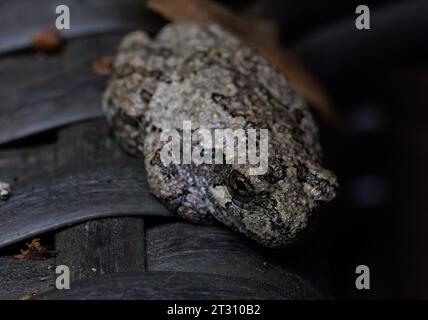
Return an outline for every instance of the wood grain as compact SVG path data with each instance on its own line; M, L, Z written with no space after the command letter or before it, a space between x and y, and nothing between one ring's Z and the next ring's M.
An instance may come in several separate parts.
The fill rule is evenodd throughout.
M209 299L224 300L237 299L241 300L256 299L274 299L285 300L290 298L287 294L282 291L254 280L244 279L238 279L224 276L195 273L173 272L146 272L139 274L132 274L134 273L107 275L93 278L88 280L75 283L72 290L57 290L51 291L37 297L35 299L50 300L83 300L87 299L96 300L119 300L123 299L130 300L152 300L156 299L169 300L196 300Z
M147 265L148 271L173 271L210 274L247 279L256 279L264 283L285 291L289 297L296 299L317 299L328 296L321 293L310 284L295 273L289 270L284 262L280 263L271 257L265 248L260 248L246 238L221 226L197 226L183 222L177 222L155 226L147 230Z
M145 267L144 232L144 221L142 217L123 217L121 218L100 219L93 221L85 222L76 226L68 227L56 234L55 241L55 247L59 253L56 259L56 265L67 265L70 269L72 281L89 278L93 276L111 273L144 271ZM71 158L74 165L87 165L93 163L100 163L106 159L114 159L114 155L132 160L121 151L115 143L102 143L107 140L107 130L98 130L106 128L98 122L99 125L90 127L86 125L75 126L63 132L60 136L58 143L61 149L57 157L57 166L59 167L70 164ZM136 162L143 166L142 160L132 159ZM145 175L141 171L139 175Z
M1 172L9 172L9 176L19 177L17 182L12 181L12 194L8 201L0 205L0 247L19 241L44 232L87 220L104 217L137 215L169 217L175 219L175 215L169 211L149 192L142 160L133 158L124 153L113 139L109 137L107 126L103 120L99 120L73 126L60 132L57 144L41 147L32 157L24 158L18 167L14 167L14 159L23 157L21 150L7 150L8 157L0 161ZM36 166L44 160L49 160L41 167Z
M55 239L56 250L58 253L55 260L56 265L67 265L70 269L70 274L71 286L75 281L89 278L98 275L123 272L143 272L145 269L145 253L144 220L140 217L123 217L121 218L109 218L86 222L63 230L57 233Z
M54 263L53 259L43 260L17 260L12 256L0 257L0 300L16 300L25 295L30 296L34 293L37 294L48 291L54 288Z
M105 79L95 74L92 69L92 63L104 55L113 54L116 46L120 39L120 35L108 35L104 36L90 37L80 40L73 41L58 55L40 56L28 55L16 56L0 59L0 102L0 144L8 142L67 124L92 118L104 116L101 109L101 95Z
M45 174L39 177L33 176L31 181L20 183L13 187L11 196L8 201L0 206L0 247L28 238L47 231L83 221L97 218L113 216L128 216L132 215L174 217L160 202L151 195L148 189L143 168L139 162L116 162L112 161L83 167L67 167L50 174Z

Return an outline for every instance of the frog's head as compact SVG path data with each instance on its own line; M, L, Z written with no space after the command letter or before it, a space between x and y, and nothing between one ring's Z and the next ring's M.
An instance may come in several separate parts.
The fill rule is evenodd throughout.
M312 211L322 203L332 200L336 196L337 182L335 175L331 172L310 161L292 160L279 157L269 160L269 167L265 175L248 175L248 165L223 166L223 181L212 185L210 189L210 197L214 204L215 210L213 214L219 221L245 234L263 245L274 248L282 247L294 241L307 226L309 217Z

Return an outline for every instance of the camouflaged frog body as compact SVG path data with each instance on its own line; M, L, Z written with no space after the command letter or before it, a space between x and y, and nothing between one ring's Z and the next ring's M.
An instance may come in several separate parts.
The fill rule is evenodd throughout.
M265 60L232 36L216 26L200 26L188 23L177 23L166 26L153 41L142 32L135 32L124 38L114 62L113 73L103 98L103 108L118 140L130 153L143 155L151 191L179 215L188 220L199 223L205 223L217 220L268 247L280 247L294 241L307 225L311 212L322 203L334 199L337 186L335 175L320 166L321 154L316 126L306 104L286 79ZM192 128L269 129L269 154L268 169L265 175L248 175L250 165L240 164L171 164L165 167L160 160L160 151L165 144L159 137L164 130L174 129L181 130L184 121L191 121Z

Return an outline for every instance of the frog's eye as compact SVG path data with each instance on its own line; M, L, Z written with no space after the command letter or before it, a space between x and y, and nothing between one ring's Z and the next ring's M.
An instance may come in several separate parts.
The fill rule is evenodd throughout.
M233 199L237 200L241 202L248 202L252 200L255 194L253 187L246 177L236 171L232 171L229 177L228 184L228 188L232 195Z

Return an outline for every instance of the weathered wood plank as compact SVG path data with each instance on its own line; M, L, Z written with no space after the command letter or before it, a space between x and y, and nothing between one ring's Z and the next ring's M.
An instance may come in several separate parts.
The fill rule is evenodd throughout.
M104 79L93 72L92 63L103 56L113 54L121 35L104 35L76 40L69 43L61 54L48 56L26 55L14 56L0 59L0 81L2 85L0 89L0 144L4 143L66 124L96 117L102 117L100 98L104 83Z
M55 237L56 250L60 252L56 260L57 265L62 264L70 267L72 281L84 279L97 275L122 272L144 271L145 267L144 236L144 221L142 217L103 219L88 222L62 230ZM108 133L105 126L89 127L85 125L77 125L61 133L59 138L58 145L59 150L57 160L57 166L61 167L70 163L71 158L74 165L85 165L113 158L114 153L123 158L128 158L116 143L106 144Z
M7 154L6 160L0 161L0 172L8 172L10 177L19 177L18 181L12 181L12 192L8 201L0 205L0 247L4 246L40 233L87 220L104 217L132 215L174 217L160 202L151 195L148 189L144 167L141 159L135 159L125 154L108 135L108 129L103 119L73 126L60 132L57 144L42 147L29 158L24 158L23 151L15 150L1 151L0 155ZM23 159L17 168L13 165L16 158ZM43 160L47 160L45 166Z
M112 34L90 36L80 39L75 39L65 44L63 50L54 54L44 54L34 53L18 54L7 56L0 58L0 78L3 83L0 89L0 98L6 99L13 95L31 90L37 93L38 90L45 91L51 90L55 88L56 82L77 78L82 75L86 76L93 75L96 79L91 67L93 62L101 56L112 54L116 51L116 47L124 33L114 33ZM63 82L61 87L67 87ZM17 108L13 106L10 108Z
M70 165L78 166L80 165L84 166L90 163L110 161L129 161L139 163L144 167L143 161L132 157L123 150L112 136L106 120L103 118L81 123L75 124L59 132L58 136L58 140L56 144L56 157L55 167L59 168Z
M119 218L102 219L88 222L62 230L55 236L55 246L59 254L56 259L57 265L62 264L70 267L72 281L84 279L99 275L111 273L144 271L145 267L144 234L144 221L142 217L125 217ZM59 151L57 161L59 167L70 164L71 158L74 165L85 165L109 159L114 159L114 155L120 158L128 158L116 143L109 143L107 127L100 124L96 126L78 125L64 131L60 134L58 144Z
M14 185L10 199L0 206L0 247L28 238L41 233L68 225L97 218L113 216L127 216L132 215L174 217L174 215L169 211L156 199L149 193L143 167L139 161L109 161L104 163L98 163L81 167L67 167L50 174L44 174L38 177L34 176L27 181Z
M52 145L45 146L10 150L0 150L0 179L10 184L13 184L24 179L28 176L35 175L39 172L43 172L51 170L55 159L55 147Z
M140 217L126 217L119 219L102 219L98 221L92 221L60 231L56 238L56 243L59 254L55 261L55 265L64 264L70 266L72 281L90 276L112 272L119 272L140 271L144 270L144 220ZM39 176L54 176L58 170L65 172L76 167L81 168L91 165L97 170L96 164L104 165L106 161L118 161L125 166L127 162L132 162L135 166L142 167L141 161L129 157L109 136L108 128L104 120L99 120L75 125L60 131L57 143L29 149L5 150L0 153L0 169L9 173L9 177L14 177L14 191L19 193L22 182L32 185L34 180L38 181L37 174L31 171L41 170ZM25 274L26 280L37 293L44 292L48 289L43 286L36 286L39 281L36 274ZM15 299L16 293L23 294L28 294L28 290L23 288L23 281L17 281L15 290L7 297ZM15 272L16 265L21 262L12 260L3 271ZM10 286L8 279L0 276L0 289L5 285ZM99 191L97 183L100 179L94 178L92 189ZM21 204L31 211L32 204L25 201ZM44 200L51 204L52 197L46 196ZM88 204L88 207L96 208L97 204ZM21 221L30 226L32 221ZM54 205L54 210L64 211ZM106 193L106 198L110 198L110 194ZM34 192L32 186L29 192ZM17 211L18 217L22 211Z
M11 256L4 257L0 257L0 300L15 300L20 298L24 295L30 296L34 293L39 294L37 293L45 292L54 288L55 279L54 276L53 259L43 260L17 260Z
M141 217L125 217L121 218L112 218L86 222L61 231L56 234L55 240L56 250L58 254L55 260L56 265L67 265L70 269L70 277L72 285L75 281L89 278L98 275L123 272L140 272L145 270L144 221Z
M2 149L0 146L0 167L1 179L11 184L28 179L32 179L32 176L37 176L43 173L53 172L56 168L60 168L69 165L85 165L89 160L83 161L80 152L84 152L87 156L93 159L90 161L126 160L132 159L129 155L125 153L110 135L110 131L105 120L102 118L72 125L62 129L57 132L52 132L51 143L38 146L10 149ZM83 150L76 153L76 147ZM89 152L94 155L89 156Z
M61 37L68 39L90 34L108 32L112 32L139 28L143 26L148 27L152 25L145 19L147 15L144 6L144 1L136 0L124 0L120 1L110 0L93 0L89 1L71 0L65 0L60 2L53 0L40 0L36 1L18 0L12 1L0 1L0 11L2 14L0 21L0 53L28 48L31 44L33 38L38 32L47 28L55 28L55 22L57 15L54 11L59 4L69 5L70 11L71 29L61 31Z
M236 278L253 279L285 290L289 296L298 299L317 299L326 296L317 291L312 285L293 272L289 271L283 261L279 262L272 258L266 250L257 250L257 246L249 240L221 226L195 226L191 224L182 222L177 222L152 227L146 230L147 252L147 265L148 271L174 271L203 273L227 276Z
M241 279L222 276L197 273L171 272L146 272L139 274L118 274L95 277L88 280L76 282L70 290L55 290L36 297L36 299L51 300L49 299L62 300L60 299L83 300L88 299L95 300L110 299L149 300L154 299L177 300L187 299L192 300L213 299L220 300L237 299L241 300L258 299L286 300L292 298L287 293L270 286L263 284L251 279Z

